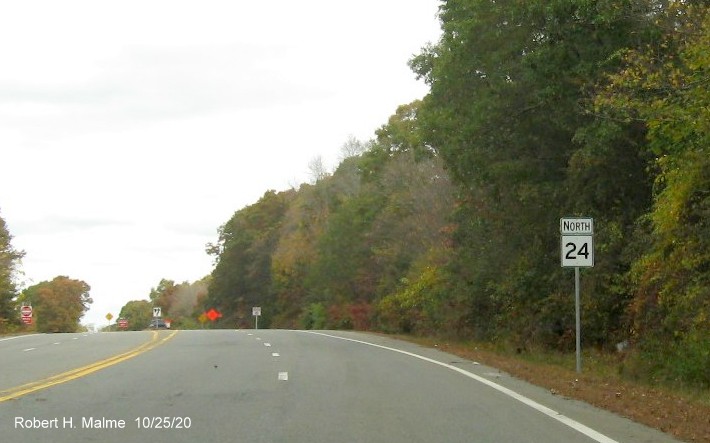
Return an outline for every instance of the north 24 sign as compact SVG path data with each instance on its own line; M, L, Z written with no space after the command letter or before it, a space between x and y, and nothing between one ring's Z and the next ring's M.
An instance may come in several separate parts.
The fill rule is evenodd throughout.
M594 258L593 235L562 235L561 261L563 267L594 267Z
M562 267L594 267L593 219L585 217L568 217L560 219L561 243L561 263Z

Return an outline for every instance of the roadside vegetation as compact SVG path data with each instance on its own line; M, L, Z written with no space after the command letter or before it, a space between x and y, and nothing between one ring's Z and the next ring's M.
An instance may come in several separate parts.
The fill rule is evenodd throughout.
M425 99L401 106L370 142L347 140L341 162L332 174L314 166L312 182L285 192L267 191L259 201L236 212L221 228L218 241L207 248L216 260L205 303L222 309L225 323L249 325L251 306L263 306L262 324L274 327L349 328L473 339L525 352L536 350L565 353L574 352L574 281L572 271L560 267L560 216L589 216L595 219L595 267L582 272L583 347L616 356L618 372L627 379L710 390L710 137L710 50L710 19L707 2L622 1L618 2L558 1L499 2L461 0L443 2L440 15L443 33L441 40L412 57L411 69L431 87Z

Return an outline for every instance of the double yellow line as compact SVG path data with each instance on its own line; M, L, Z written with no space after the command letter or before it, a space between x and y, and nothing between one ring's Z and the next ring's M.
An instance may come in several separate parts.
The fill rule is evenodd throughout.
M130 351L101 360L79 368L74 369L34 382L11 388L7 390L0 391L0 403L21 397L28 394L60 384L85 376L100 370L122 362L155 348L163 344L174 337L178 331L174 330L167 337L160 339L158 331L152 331L152 335L151 340Z

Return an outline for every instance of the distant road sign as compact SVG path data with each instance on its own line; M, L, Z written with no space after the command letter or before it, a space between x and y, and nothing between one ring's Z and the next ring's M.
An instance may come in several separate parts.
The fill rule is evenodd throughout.
M213 308L212 308L207 312L205 313L206 317L211 321L216 321L217 319L222 317L222 313L218 311Z
M125 329L128 327L128 320L124 319L120 318L122 319L118 319L117 323L120 328Z
M21 320L23 324L28 325L32 324L33 320L33 311L31 306L30 306L25 305L21 307Z
M161 308L159 307L153 307L153 317L161 317L162 313L161 312Z
M252 315L255 316L261 316L261 307L253 307L252 311Z
M109 322L113 319L113 315L110 313L108 313L105 317Z
M25 318L29 317L30 319L32 316L33 311L31 306L28 306L26 305L21 307L21 317Z

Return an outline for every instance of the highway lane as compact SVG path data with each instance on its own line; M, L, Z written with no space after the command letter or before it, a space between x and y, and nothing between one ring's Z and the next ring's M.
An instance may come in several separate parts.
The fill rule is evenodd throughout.
M76 379L0 403L0 440L8 443L33 441L72 442L96 441L213 442L398 442L673 442L665 435L578 402L564 400L484 366L439 351L378 336L341 332L323 334L298 331L264 330L220 331L181 331L165 342L169 331L161 331L154 348ZM82 337L86 344L64 347L65 359L75 358L84 361L104 346L119 354L153 339L149 333L114 333ZM53 336L40 339L19 339L0 343L0 359L14 352L12 366L2 361L2 371L12 373L15 365L24 368L42 354L23 351L27 343L45 346L45 356L55 355ZM119 429L96 429L96 424L113 425ZM539 405L554 412L547 415L531 405ZM27 429L45 424L50 429ZM507 389L522 398L512 398ZM485 384L466 373L493 384ZM156 429L170 425L178 429Z
M152 332L147 331L132 333L106 333L102 334L78 333L38 334L5 338L0 338L0 392L11 387L38 380L101 360L130 350L151 340Z

